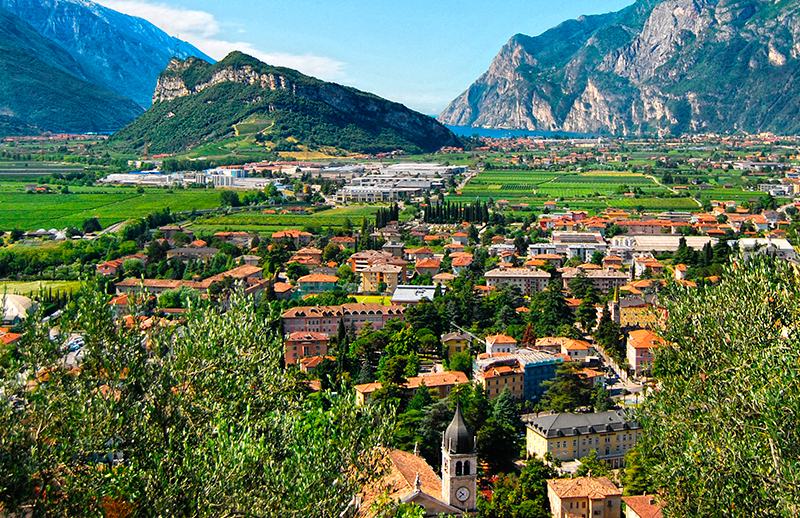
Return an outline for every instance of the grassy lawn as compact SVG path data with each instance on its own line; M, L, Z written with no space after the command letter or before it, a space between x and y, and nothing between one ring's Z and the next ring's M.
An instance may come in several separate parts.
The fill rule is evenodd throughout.
M4 293L11 294L28 296L37 294L40 289L47 290L52 290L54 294L59 291L66 292L76 292L81 286L81 281L32 281L30 282L4 282L0 283L0 294Z

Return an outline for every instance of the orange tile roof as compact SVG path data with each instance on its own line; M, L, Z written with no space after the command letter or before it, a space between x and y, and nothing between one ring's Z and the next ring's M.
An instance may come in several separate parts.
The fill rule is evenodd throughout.
M320 283L334 283L338 282L339 278L335 276L328 275L322 274L311 274L299 278L297 281L298 284L303 283L315 282Z
M659 346L664 345L665 340L651 331L646 329L629 331L628 344L635 349L647 349Z
M603 499L610 496L622 496L622 491L615 486L607 477L579 477L570 479L555 479L547 480L548 487L561 499L568 498L576 498Z
M486 342L491 345L498 344L503 344L508 343L515 344L518 342L514 338L504 333L493 335L485 337Z

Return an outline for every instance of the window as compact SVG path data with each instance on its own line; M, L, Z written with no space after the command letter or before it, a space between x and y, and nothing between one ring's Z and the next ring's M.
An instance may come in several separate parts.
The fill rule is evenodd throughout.
M574 441L573 439L573 446L577 446L577 442L578 442L576 438Z

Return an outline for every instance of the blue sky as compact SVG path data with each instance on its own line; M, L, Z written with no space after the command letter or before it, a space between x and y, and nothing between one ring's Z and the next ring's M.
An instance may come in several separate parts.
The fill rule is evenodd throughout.
M258 1L180 0L95 0L100 4L147 19L170 34L192 43L215 59L220 59L231 50L240 50L272 64L292 67L310 75L362 89L401 103L427 114L437 114L486 70L503 45L515 34L537 35L565 20L583 15L614 11L630 4L633 0L500 0L496 2L473 0L410 0L400 1L338 0L266 0Z

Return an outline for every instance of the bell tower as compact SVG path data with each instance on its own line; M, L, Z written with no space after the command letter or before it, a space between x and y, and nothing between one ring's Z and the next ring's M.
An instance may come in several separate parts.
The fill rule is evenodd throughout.
M460 410L460 406L457 404L456 412L443 437L442 450L442 501L450 505L465 511L476 510L477 468L476 438L464 419Z

